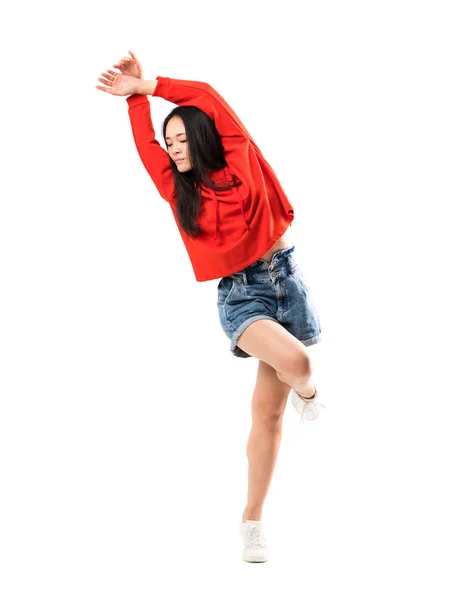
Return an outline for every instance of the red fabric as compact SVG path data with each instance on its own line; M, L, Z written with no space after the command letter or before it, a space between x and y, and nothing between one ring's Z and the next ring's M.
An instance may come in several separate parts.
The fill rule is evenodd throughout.
M227 167L211 175L211 179L222 186L231 182L233 174L243 183L229 190L219 191L202 186L201 191L202 202L198 223L203 232L198 238L192 238L183 231L177 221L174 182L169 155L156 139L150 113L150 102L147 96L137 94L127 97L129 115L134 138L139 155L160 194L169 204L190 259L196 280L205 281L224 277L245 268L263 256L281 237L294 219L294 211L275 174L237 115L221 96L208 84L200 82L174 79L158 76L153 96L158 96L176 105L192 105L201 109L213 119L222 141Z

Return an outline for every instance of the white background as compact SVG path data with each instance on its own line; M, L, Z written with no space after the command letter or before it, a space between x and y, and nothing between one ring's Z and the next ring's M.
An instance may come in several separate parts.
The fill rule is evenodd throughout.
M422 597L464 599L465 517L464 469L466 401L464 377L464 219L459 217L465 201L465 22L458 2L371 1L288 2L96 2L86 5L46 2L9 8L2 23L2 161L0 227L0 396L0 547L2 600L51 599L253 598L262 597L390 599ZM131 49L141 59L146 79L162 76L207 81L231 104L273 167L296 211L290 232L321 319L323 342L309 349L321 401L327 406L317 421L302 425L290 403L285 412L281 450L263 515L270 551L269 563L254 565L242 561L238 525L246 501L247 469L246 449L257 360L232 357L216 311L217 281L197 282L168 205L159 196L136 151L125 100L97 90L98 77ZM156 134L173 105L159 98L150 98Z

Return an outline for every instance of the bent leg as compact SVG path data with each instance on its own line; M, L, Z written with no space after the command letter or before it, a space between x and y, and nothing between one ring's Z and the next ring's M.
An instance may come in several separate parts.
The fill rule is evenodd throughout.
M239 338L237 344L244 351L273 367L279 380L287 384L294 389L304 398L311 398L315 392L315 387L311 379L312 369L311 361L303 344L278 323L269 319L259 319L248 326Z

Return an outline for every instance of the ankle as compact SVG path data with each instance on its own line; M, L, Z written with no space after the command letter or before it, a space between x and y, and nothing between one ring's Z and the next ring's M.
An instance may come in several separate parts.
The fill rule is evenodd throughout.
M306 397L300 394L298 394L302 397L301 398L307 401L313 400L315 398L316 394L316 390L315 390L313 395L309 397Z
M261 512L254 511L248 512L245 510L243 514L242 520L243 524L246 520L253 520L260 521L262 520L262 516Z
M303 385L294 385L293 388L298 395L302 398L307 401L314 399L318 390L311 379L310 379Z

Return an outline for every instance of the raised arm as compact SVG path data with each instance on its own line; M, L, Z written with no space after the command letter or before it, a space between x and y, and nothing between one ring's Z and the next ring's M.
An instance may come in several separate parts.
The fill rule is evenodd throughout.
M174 183L170 159L167 152L160 145L155 136L150 110L150 102L146 95L135 94L127 97L128 109L133 135L139 156L162 198L169 202L173 202L174 187Z
M230 106L216 90L206 83L195 81L175 79L160 76L154 81L146 81L145 89L154 96L158 96L177 105L192 105L198 107L212 118L219 133L222 138L242 138L252 141L250 134L240 119ZM228 144L228 139L223 142Z

